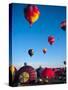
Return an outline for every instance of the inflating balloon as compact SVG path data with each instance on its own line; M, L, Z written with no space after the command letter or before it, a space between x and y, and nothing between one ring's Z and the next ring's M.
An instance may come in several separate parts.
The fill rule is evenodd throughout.
M55 75L54 71L50 68L46 68L42 71L41 76L42 74L42 78L50 79L55 77Z
M36 80L37 76L36 70L31 66L27 65L22 67L18 70L18 73L16 77L17 80L18 78L18 80L21 84L24 83L24 84L29 83Z
M15 75L17 71L16 67L12 65L10 65L9 68L9 80L10 80L9 84L12 85L13 85L14 80L15 76Z
M60 26L62 30L63 29L65 32L66 30L66 21L62 21L64 22L61 22Z
M29 23L31 25L38 20L39 16L40 16L40 12L37 6L33 5L28 5L24 10L24 14L26 19Z
M13 76L17 70L15 66L11 65L9 68L9 72L10 71Z
M29 55L32 56L34 55L34 50L33 49L29 49L28 52Z
M40 67L36 69L38 79L39 78L41 78L41 73L43 69L41 66Z
M49 36L48 39L49 44L52 45L55 41L55 40L54 36Z

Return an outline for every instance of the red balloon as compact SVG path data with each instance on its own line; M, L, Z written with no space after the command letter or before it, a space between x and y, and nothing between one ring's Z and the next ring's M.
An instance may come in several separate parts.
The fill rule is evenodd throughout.
M22 67L18 70L18 72L16 78L17 79L20 81L21 80L22 80L23 83L28 83L32 81L36 80L37 76L36 70L31 66L26 65ZM29 76L25 79L27 79L26 82L24 82L25 78L24 76L23 78L23 74L25 73L25 76ZM20 78L21 75L21 79Z
M63 29L65 32L66 30L66 21L62 21L64 22L61 22L60 26L62 30Z
M50 79L55 77L55 75L54 71L50 68L45 68L42 72L42 78L46 78Z
M48 39L49 44L52 45L55 41L55 40L54 36L49 36Z
M57 76L61 76L61 74L63 74L65 70L63 69L65 68L60 68L59 70L55 71L55 75Z

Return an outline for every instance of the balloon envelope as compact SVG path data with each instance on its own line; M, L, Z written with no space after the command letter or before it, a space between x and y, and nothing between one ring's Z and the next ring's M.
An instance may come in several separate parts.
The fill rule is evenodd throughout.
M24 10L24 15L26 19L29 23L31 25L38 20L40 13L40 12L37 6L35 5L28 5Z
M32 56L34 55L34 50L33 49L29 49L28 52L29 55Z
M17 71L16 67L12 65L9 66L9 71L10 71L12 75Z
M14 80L15 76L15 75L17 71L16 67L12 65L10 65L9 68L9 74L10 86Z
M63 29L65 32L66 30L66 21L62 21L64 22L61 22L60 26L62 30Z
M45 47L43 50L44 55L47 51L47 49Z
M19 81L21 83L28 83L32 81L36 80L37 76L36 70L31 66L26 65L26 66L21 67L18 71L17 77L16 77Z
M42 78L46 78L50 79L55 77L55 75L54 71L50 68L45 68L42 72Z
M41 66L40 67L36 69L38 79L39 78L41 78L41 73L43 69Z
M66 65L66 61L64 61L64 65Z
M54 36L49 36L48 39L49 44L52 45L55 41L55 40Z

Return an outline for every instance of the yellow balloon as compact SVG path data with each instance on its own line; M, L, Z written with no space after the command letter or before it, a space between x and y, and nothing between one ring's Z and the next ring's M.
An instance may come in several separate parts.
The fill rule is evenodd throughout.
M15 68L12 64L10 67L10 70L12 74L13 75L15 71Z

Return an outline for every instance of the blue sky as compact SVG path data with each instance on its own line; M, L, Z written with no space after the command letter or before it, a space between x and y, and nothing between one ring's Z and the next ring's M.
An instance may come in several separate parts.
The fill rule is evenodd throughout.
M66 32L63 31L60 27L60 22L66 19L66 8L62 6L51 6L43 5L45 6L39 5L37 5L40 11L40 16L38 20L32 25L32 26L31 28L27 20L25 19L24 14L24 8L28 5L18 4L13 4L12 15L12 56L13 64L16 66L20 66L24 64L24 62L27 62L28 65L31 65L35 67L38 67L39 65L47 67L45 66L63 66L63 61L65 60L66 56ZM55 41L54 45L51 46L48 42L48 37L49 35L53 35L55 37ZM28 54L28 50L31 48L35 49L34 50L34 54L31 58ZM42 51L43 48L47 48L47 53L44 55Z

